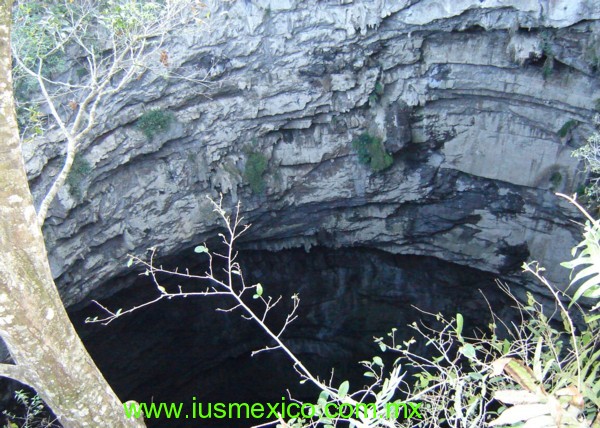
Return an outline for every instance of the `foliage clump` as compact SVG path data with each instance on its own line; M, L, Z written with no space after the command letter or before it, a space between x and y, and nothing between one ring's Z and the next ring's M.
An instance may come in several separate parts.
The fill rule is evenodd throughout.
M597 73L600 69L600 36L593 34L587 44L584 53L584 58L588 63L592 72Z
M370 106L372 107L377 103L384 93L384 85L380 82L378 81L375 85L373 90L369 96L368 101Z
M264 174L267 168L267 159L265 155L259 152L249 152L245 167L244 173L243 175L245 180L250 186L253 193L260 194L265 191L266 185L264 178Z
M576 157L583 160L585 171L588 175L583 191L588 206L593 207L598 205L600 200L600 130L598 130L589 137L584 145L578 149L572 152L572 156ZM597 128L600 128L600 114L597 114L594 119Z
M559 187L562 182L563 178L561 173L558 171L556 171L551 175L550 180L550 181L552 185L555 189Z
M46 121L44 114L40 110L40 105L32 102L29 106L24 103L18 105L16 110L20 136L29 136L34 137L43 135Z
M553 36L549 33L545 32L542 35L541 47L543 56L545 56L545 60L542 67L542 75L545 81L554 73L554 60L555 56L552 48Z
M1 413L7 417L7 424L2 428L53 428L60 426L55 424L50 416L50 412L45 406L38 394L31 397L29 393L23 390L17 390L14 394L16 401L21 407L21 411L19 415L5 410Z
M81 197L81 183L84 178L89 175L92 169L91 165L84 157L77 153L74 158L72 166L68 176L66 182L69 188L69 192L72 196L77 198Z
M45 2L37 0L18 3L13 9L13 24L11 32L11 41L14 51L20 53L13 69L14 91L17 110L17 118L21 135L36 136L43 134L43 129L40 110L39 85L37 79L24 71L23 66L39 71L42 78L52 80L68 70L68 66L64 49L56 48L61 45L61 41L57 34L57 30L66 26L63 18L67 12L66 6L60 2Z
M358 155L359 161L361 163L369 166L375 172L380 172L390 167L393 163L393 158L390 154L386 152L381 138L377 137L365 132L357 138L353 140L352 144Z
M137 127L145 134L148 139L152 139L155 135L167 132L173 120L173 116L171 113L156 109L144 113L137 121Z
M554 73L554 57L550 55L551 56L547 56L542 67L542 75L545 81L546 80Z
M12 29L11 38L13 49L20 53L19 58L26 67L33 69L37 69L40 61L43 61L44 66L41 70L43 77L50 78L58 74L65 72L68 68L63 49L57 48L62 43L59 30L67 24L64 17L68 12L67 7L60 2L27 1L18 3L13 10L13 18L14 24ZM20 99L26 99L31 97L31 92L38 90L38 83L35 78L23 72L21 68L17 66L14 71L15 85L15 95Z
M565 138L571 129L573 129L579 122L576 120L572 119L566 122L565 122L558 132L558 134L561 138Z

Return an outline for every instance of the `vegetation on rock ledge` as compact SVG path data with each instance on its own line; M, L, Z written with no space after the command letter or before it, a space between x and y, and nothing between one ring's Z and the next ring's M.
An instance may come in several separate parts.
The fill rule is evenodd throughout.
M81 196L81 188L80 188L82 180L90 173L92 169L90 164L84 157L79 154L76 154L70 171L68 176L66 182L69 188L69 192L73 197L78 198Z
M365 132L357 138L353 140L352 144L358 155L360 163L367 165L375 172L380 172L390 167L393 163L393 159L391 155L386 152L381 138L377 137Z
M259 152L249 152L243 176L245 180L249 184L252 191L257 194L265 192L266 184L263 176L266 170L268 161L265 155Z
M153 138L155 135L166 132L169 128L173 120L173 117L172 113L159 110L152 110L144 113L137 121L137 126L146 136L149 139Z

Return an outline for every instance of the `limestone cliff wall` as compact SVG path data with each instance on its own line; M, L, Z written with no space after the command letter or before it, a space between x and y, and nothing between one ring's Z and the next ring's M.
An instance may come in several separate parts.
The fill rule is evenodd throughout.
M206 197L223 193L226 206L241 201L245 218L254 225L245 242L245 247L274 249L319 244L329 246L366 246L404 254L424 254L514 278L523 259L543 259L553 280L564 281L565 275L555 268L578 238L571 223L574 212L552 194L554 190L573 192L582 179L570 154L591 132L595 101L600 95L600 3L593 0L403 0L391 1L239 0L212 4L210 17L178 31L166 45L170 67L162 73L147 73L103 106L102 121L80 153L93 167L80 183L81 196L73 197L65 188L52 208L44 229L53 271L66 302L73 305L109 278L125 272L126 253L143 254L148 246L159 246L163 254L174 254L215 234L217 222ZM23 147L34 192L39 199L57 170L62 143L57 131ZM364 131L383 138L386 149L394 156L394 166L378 174L360 164L350 142ZM169 131L149 139L134 125L142 113L154 109L170 111L176 119ZM261 153L268 159L265 194L254 194L242 175L250 152ZM563 137L559 131L570 119L576 123Z

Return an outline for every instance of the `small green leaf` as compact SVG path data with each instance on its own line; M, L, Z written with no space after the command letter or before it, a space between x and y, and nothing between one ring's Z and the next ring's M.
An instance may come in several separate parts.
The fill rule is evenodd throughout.
M127 267L130 268L132 266L133 262L133 258L129 258L128 262L127 263Z
M473 380L481 380L483 379L483 375L481 373L477 372L471 372L470 374L469 372L469 377Z
M116 311L115 316L119 316L121 314L122 310L122 308L120 308Z
M600 319L600 314L596 314L598 315L586 315L584 318L586 323L591 323L599 319Z
M365 372L364 375L366 377L375 377L374 373L370 372Z
M197 253L207 253L209 252L207 247L203 245L199 245L194 248L194 252Z
M329 397L329 393L325 391L322 391L319 396L318 401L317 399L317 404L323 406L327 403Z
M475 359L476 353L476 351L473 345L468 343L466 343L460 348L460 352L465 356L470 359Z
M257 283L256 286L256 295L260 296L258 297L262 296L263 292L263 288L261 284L262 283Z
M349 388L349 382L347 381L343 381L338 390L338 395L341 397L339 398L343 398L347 395Z
M382 359L378 356L374 356L376 357L373 357L373 362L377 365L381 367L383 367L383 363Z
M460 338L462 333L464 321L462 314L458 313L457 312L456 319L456 333Z

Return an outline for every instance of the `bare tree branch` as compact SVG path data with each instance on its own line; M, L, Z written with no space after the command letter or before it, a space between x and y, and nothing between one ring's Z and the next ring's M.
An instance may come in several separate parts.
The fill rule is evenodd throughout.
M149 70L152 59L161 48L168 33L178 26L195 18L193 10L196 2L192 0L155 1L141 2L129 0L119 3L116 12L110 9L115 6L110 2L106 6L93 1L72 2L65 0L60 5L67 12L60 18L66 21L67 34L62 27L54 27L42 18L36 25L41 25L40 34L47 36L55 44L45 51L35 51L35 59L24 55L34 41L23 40L13 45L13 52L17 65L17 71L36 80L44 102L66 141L65 157L63 165L42 200L38 209L38 223L42 226L52 202L66 181L78 150L93 128L97 126L97 112L104 100L123 90L136 77ZM66 49L81 53L89 69L86 83L73 83L48 75L46 59L63 54ZM58 105L65 102L66 95L71 95L71 111L65 115L58 111ZM75 118L69 117L76 109ZM92 38L90 33L98 33ZM94 46L98 42L105 45Z
M0 377L4 377L12 379L17 381L25 385L35 388L35 384L32 377L28 370L23 367L17 365L7 364L0 364Z
M237 253L234 249L235 243L250 226L243 224L243 219L240 215L240 204L235 207L233 215L229 215L223 207L222 198L217 202L211 200L215 212L222 218L226 233L219 234L226 249L225 254L212 252L204 245L196 247L195 252L205 254L208 259L207 271L201 275L191 275L187 269L183 273L177 269L169 270L155 264L156 248L149 249L150 255L147 261L135 256L130 256L130 263L140 266L145 270L140 274L151 277L159 295L154 299L125 310L113 310L95 302L104 313L104 317L95 317L85 321L107 324L118 318L164 299L181 298L196 296L226 296L232 298L234 302L232 307L216 309L222 312L231 312L240 311L244 319L255 322L267 335L273 344L252 352L252 356L265 351L281 349L292 362L295 369L303 380L313 384L335 402L355 405L367 398L376 399L379 415L383 414L385 404L380 399L392 395L402 377L398 372L392 381L383 382L383 375L377 378L377 383L370 388L347 394L332 386L332 381L324 382L314 375L290 348L286 344L281 336L296 318L300 300L297 294L292 295L292 306L281 326L275 329L267 324L268 315L282 300L281 296L275 299L263 295L263 288L261 284L246 285L241 266L236 261ZM156 274L164 274L208 283L202 291L184 292L181 287L175 292L168 291L166 287L160 284ZM378 426L396 427L394 421L362 415L356 417L340 418L336 420L352 422L355 426L363 428ZM214 256L223 259L226 265L219 276L215 275ZM252 300L261 304L262 308L257 310L247 302L247 296L252 293ZM373 393L376 387L381 388L385 382L384 395Z

